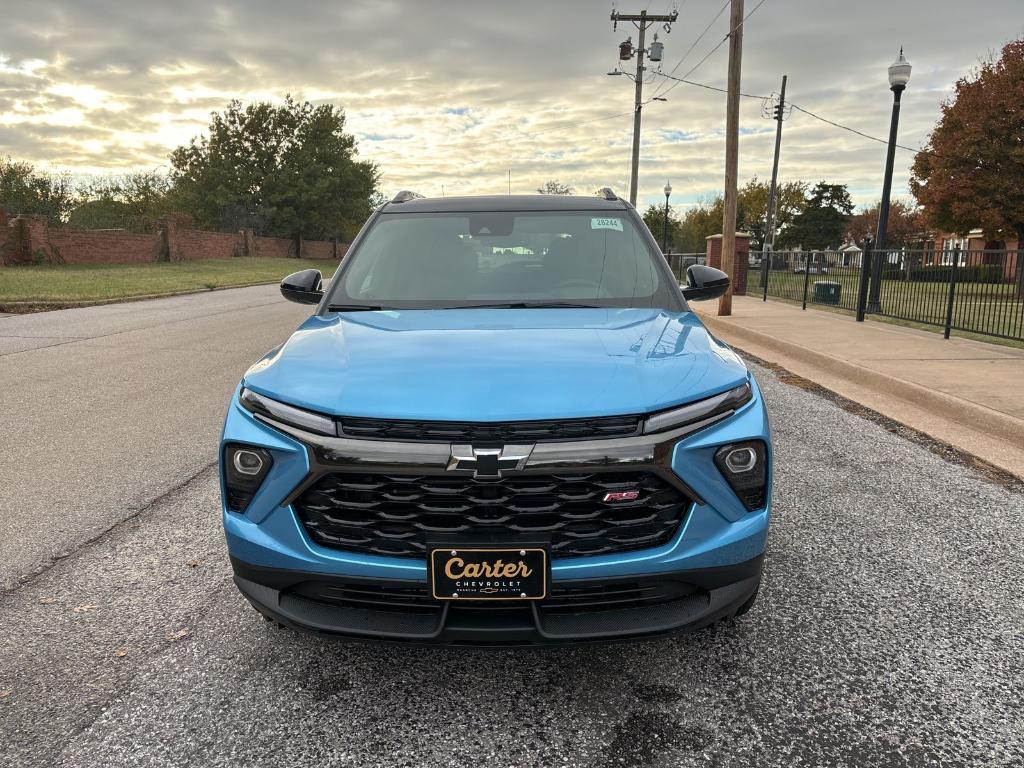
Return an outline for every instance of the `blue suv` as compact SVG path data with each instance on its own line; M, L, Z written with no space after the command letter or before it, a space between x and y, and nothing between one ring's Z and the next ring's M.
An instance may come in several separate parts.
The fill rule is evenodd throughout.
M758 592L769 523L772 455L767 414L757 385L738 355L707 332L686 302L719 297L729 286L724 272L692 265L681 288L635 208L604 189L598 196L507 196L428 199L402 192L371 215L327 287L316 269L297 272L281 281L282 294L317 308L285 342L246 370L228 410L220 451L224 524L236 585L259 612L282 625L348 638L438 644L514 645L617 640L698 628L749 611Z

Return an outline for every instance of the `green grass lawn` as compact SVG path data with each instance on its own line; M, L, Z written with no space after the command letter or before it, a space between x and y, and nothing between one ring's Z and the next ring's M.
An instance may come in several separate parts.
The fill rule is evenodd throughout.
M262 282L274 282L295 271L310 268L320 269L326 278L333 274L338 262L279 258L237 258L160 263L97 265L57 265L0 267L0 306L10 303L69 304L116 300L140 296L219 288Z
M1019 336L1024 328L1024 301L1017 297L1011 284L962 283L957 285L953 309L953 327L957 335L1016 346L1024 346L1024 339L997 339L990 335ZM869 318L934 331L941 332L945 322L949 287L946 282L907 282L899 280L884 280L880 291L880 303L884 314L868 314ZM809 274L808 308L855 311L859 279L858 269L832 269L827 275ZM804 275L779 270L769 273L769 297L798 302L803 300ZM831 281L841 283L841 298L839 307L813 302L814 281ZM762 290L760 270L751 269L748 278L748 295L761 296Z

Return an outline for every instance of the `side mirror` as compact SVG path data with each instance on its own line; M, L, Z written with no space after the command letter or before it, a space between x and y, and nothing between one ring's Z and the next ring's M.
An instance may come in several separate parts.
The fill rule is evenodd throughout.
M730 284L729 276L721 270L700 264L695 264L687 267L687 285L683 287L682 292L685 299L689 301L700 301L713 299L724 295Z
M289 275L280 282L280 291L283 296L290 301L302 304L317 304L323 298L322 279L321 271L314 269L307 269Z

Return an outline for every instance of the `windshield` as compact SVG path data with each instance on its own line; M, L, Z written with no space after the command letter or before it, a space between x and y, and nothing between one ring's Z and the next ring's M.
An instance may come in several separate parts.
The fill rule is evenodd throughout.
M481 306L572 306L681 308L662 255L652 248L624 211L503 212L386 214L378 216L353 253L349 254L329 297L328 305L339 308L451 308Z

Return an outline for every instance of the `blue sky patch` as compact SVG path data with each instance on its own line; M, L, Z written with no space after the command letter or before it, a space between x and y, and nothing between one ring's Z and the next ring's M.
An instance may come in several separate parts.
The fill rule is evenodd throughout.
M679 130L673 130L661 129L660 132L663 138L668 141L675 142L691 141L697 138L697 134Z

